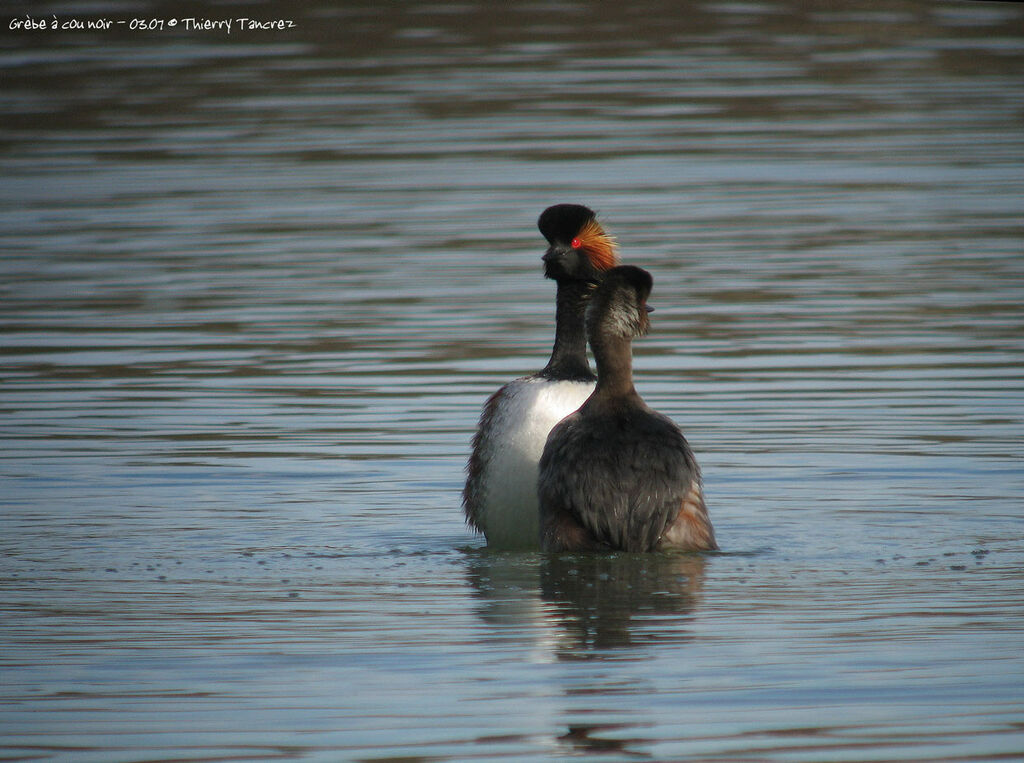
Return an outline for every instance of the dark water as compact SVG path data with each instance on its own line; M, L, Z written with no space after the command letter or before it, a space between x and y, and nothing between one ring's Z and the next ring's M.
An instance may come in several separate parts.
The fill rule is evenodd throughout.
M989 2L544 4L324 2L254 5L146 3L146 19L292 18L295 30L68 30L10 30L11 18L131 19L122 4L34 4L2 18L0 182L0 756L7 760L442 760L559 758L751 761L1007 760L1024 757L1024 8ZM636 347L639 391L681 424L699 455L722 553L701 557L492 555L463 526L458 500L469 439L483 399L502 382L540 367L550 346L553 287L541 278L537 213L563 200L596 206L629 260L655 275L653 332Z

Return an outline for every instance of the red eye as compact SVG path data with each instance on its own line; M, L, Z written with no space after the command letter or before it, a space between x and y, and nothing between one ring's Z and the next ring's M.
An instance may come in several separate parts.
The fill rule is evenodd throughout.
M570 243L570 246L574 249L579 249L582 245L581 241L578 237L574 237Z

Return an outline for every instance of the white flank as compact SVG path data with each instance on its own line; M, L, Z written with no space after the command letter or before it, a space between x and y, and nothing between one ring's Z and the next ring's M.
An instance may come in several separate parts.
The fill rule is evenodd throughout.
M595 388L592 382L550 381L534 378L514 380L507 387L502 406L495 412L488 441L492 449L482 481L484 491L480 519L489 546L497 548L537 548L539 529L537 487L539 461L550 430L566 416L578 409Z

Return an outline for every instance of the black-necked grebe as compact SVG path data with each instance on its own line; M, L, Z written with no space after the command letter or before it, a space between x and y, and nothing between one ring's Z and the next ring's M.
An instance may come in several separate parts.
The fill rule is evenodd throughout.
M560 422L550 433L540 461L538 487L542 549L549 551L606 550L643 551L670 549L696 551L718 548L704 501L699 467L683 434L670 419L646 406L633 384L631 341L649 329L647 299L653 283L649 272L633 266L622 266L609 270L586 310L586 326L597 367L597 387L580 409Z
M468 523L486 536L489 546L501 548L537 548L539 535L537 492L538 462L550 429L564 417L578 408L593 391L595 379L586 356L585 304L606 271L617 263L615 242L603 229L590 208L573 204L559 204L544 210L537 225L550 245L543 257L545 276L557 282L555 340L550 359L542 371L505 384L486 401L472 445L472 452L467 467L468 477L463 493L463 504Z

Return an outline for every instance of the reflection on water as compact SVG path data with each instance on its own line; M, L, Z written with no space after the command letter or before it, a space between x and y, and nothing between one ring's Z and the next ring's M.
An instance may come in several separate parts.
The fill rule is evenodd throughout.
M686 640L685 618L694 609L701 584L704 560L699 557L652 555L640 560L598 556L572 558L552 557L542 562L540 588L543 597L554 609L565 633L559 648L559 654L585 656L608 649L654 644L661 640ZM673 620L678 630L670 626Z
M1024 338L1024 9L1013 3L964 2L821 5L781 2L588 5L308 2L288 5L297 27L288 33L16 32L1 18L0 223L0 719L4 757L76 760L437 759L587 757L715 760L1014 759L1023 755L1022 696ZM654 327L636 347L636 381L646 400L678 421L697 451L723 553L705 556L492 555L464 528L457 503L470 436L483 400L502 382L540 367L550 347L553 287L541 277L537 213L564 200L597 207L629 260L654 273ZM230 6L155 1L145 8L153 18L238 16ZM121 18L122 6L76 2L35 6L21 14ZM255 2L244 14L276 18L281 7Z
M560 659L600 659L610 650L652 645L660 641L682 642L689 638L686 624L699 599L706 560L703 556L658 554L644 555L534 555L482 553L471 555L468 571L470 583L483 603L478 615L493 626L543 634L537 640L545 657L555 656Z

